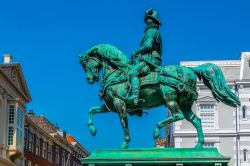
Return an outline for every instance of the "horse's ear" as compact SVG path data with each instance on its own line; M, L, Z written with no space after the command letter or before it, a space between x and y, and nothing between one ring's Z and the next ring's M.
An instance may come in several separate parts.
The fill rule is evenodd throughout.
M94 54L98 53L98 48L95 48L93 51Z

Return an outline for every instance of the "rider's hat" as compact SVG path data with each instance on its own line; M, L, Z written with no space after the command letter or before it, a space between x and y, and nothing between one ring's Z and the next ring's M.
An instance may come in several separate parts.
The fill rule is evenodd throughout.
M145 11L144 23L145 22L146 24L147 19L149 19L153 20L156 24L161 25L161 23L158 18L159 16L159 14L153 9L151 8Z

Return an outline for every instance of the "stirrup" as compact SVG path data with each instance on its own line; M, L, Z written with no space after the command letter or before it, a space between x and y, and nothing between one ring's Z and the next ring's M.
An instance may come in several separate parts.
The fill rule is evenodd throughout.
M127 98L127 99L129 103L138 104L139 100L139 99L136 95L132 95Z
M142 99L138 98L137 100L137 97L132 98L132 96L131 96L127 98L128 102L131 103L132 103L136 105L139 103L144 103L145 101L145 99Z

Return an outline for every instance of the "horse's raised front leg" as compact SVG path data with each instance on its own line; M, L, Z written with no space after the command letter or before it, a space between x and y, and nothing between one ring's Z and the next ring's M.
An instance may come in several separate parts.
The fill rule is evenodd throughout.
M183 108L182 111L184 116L186 120L187 120L192 123L195 128L196 128L198 136L198 141L195 147L196 148L202 148L202 147L204 143L204 137L202 127L201 119L194 114L191 109L191 106L189 109L185 108L187 109Z
M100 106L96 106L91 108L88 113L89 113L88 124L89 129L91 134L93 135L91 136L95 136L96 134L96 128L93 123L93 115L97 113L104 113L109 112L106 107L107 106L104 105Z
M116 110L119 116L121 125L123 129L124 135L124 141L121 145L120 148L123 149L127 149L128 147L129 141L130 143L130 138L128 126L128 121L127 116L126 105L124 101L118 98L114 98L113 103Z
M165 100L167 107L171 113L171 115L167 118L162 121L158 122L157 124L153 135L154 139L155 139L159 138L160 134L160 129L165 126L169 124L179 120L183 120L184 118L184 114L183 116L182 112L179 107L177 101L176 102L177 97L175 89L166 86L162 88L164 100Z

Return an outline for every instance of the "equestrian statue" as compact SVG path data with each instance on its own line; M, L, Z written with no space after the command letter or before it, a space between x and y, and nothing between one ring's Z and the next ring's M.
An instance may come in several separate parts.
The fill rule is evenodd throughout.
M130 137L128 123L128 115L136 115L140 117L143 115L143 110L154 108L163 105L167 107L170 113L167 118L157 123L153 135L156 140L160 135L160 129L171 123L185 119L189 121L196 128L198 136L198 141L195 147L202 148L204 141L201 119L194 114L191 108L198 95L196 89L197 78L203 81L206 86L211 90L215 99L233 107L241 105L239 99L231 90L226 83L222 71L217 65L209 63L203 64L194 68L176 65L170 66L161 66L162 43L160 34L158 29L161 24L158 18L158 14L154 9L150 9L145 12L144 20L146 24L146 28L140 46L132 55L132 62L128 59L126 55L117 48L108 44L99 44L87 50L84 54L80 56L80 62L86 74L87 82L91 84L98 81L101 85L102 89L99 95L104 104L100 106L92 107L89 111L89 117L88 124L91 134L95 137L96 131L93 121L93 114L113 112L118 113L124 134L124 141L119 148L127 148L130 141ZM100 71L102 71L102 75L100 77Z

